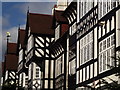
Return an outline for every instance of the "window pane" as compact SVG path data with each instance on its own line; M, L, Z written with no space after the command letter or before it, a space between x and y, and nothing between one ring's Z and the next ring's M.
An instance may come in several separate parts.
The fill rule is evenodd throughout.
M110 36L107 40L107 48L111 47L110 46Z

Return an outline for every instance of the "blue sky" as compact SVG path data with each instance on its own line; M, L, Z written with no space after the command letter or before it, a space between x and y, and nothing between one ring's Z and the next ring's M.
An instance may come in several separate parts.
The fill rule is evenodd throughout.
M55 2L2 2L2 16L1 15L0 17L2 17L2 41L2 45L0 45L2 48L2 56L4 55L6 48L6 32L10 31L9 32L11 33L11 37L10 42L16 42L17 40L17 34L19 23L21 27L21 28L25 28L26 18L26 14L29 6L29 11L32 13L50 14L52 14L52 10L53 6L57 3ZM0 56L0 61L3 61L4 57L3 56L3 60Z
M51 2L3 2L2 5L2 9L3 25L3 29L8 29L12 27L17 26L20 24L22 25L25 24L26 16L26 14L29 6L29 8L30 12L37 13L51 14L52 11L51 10L53 6L55 3Z

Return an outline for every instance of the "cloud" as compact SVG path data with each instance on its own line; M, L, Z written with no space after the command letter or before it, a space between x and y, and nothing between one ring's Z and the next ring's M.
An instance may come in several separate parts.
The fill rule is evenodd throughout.
M22 13L26 15L28 8L29 6L29 11L33 13L38 13L47 14L51 14L52 10L53 5L54 7L55 1L54 3L48 2L38 2L40 3L36 2L27 2L29 3L25 3L21 5L18 5L14 6L14 7L19 9Z
M2 18L2 24L3 28L9 26L10 26L9 20L9 16L8 15L3 17Z

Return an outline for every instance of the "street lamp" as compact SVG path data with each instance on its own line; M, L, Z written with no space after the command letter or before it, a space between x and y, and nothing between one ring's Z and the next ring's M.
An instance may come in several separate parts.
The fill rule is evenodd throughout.
M7 42L7 54L8 52L8 44L10 37L11 37L10 32L6 32Z
M6 32L7 39L7 43L8 43L10 36L11 38L10 32Z

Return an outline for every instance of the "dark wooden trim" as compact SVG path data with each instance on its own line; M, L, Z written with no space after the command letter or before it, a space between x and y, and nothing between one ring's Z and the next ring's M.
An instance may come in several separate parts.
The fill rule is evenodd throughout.
M98 5L97 5L94 7L89 11L81 18L77 24L77 25L81 23L85 18L86 20L86 16L87 18L96 8L97 10Z
M92 31L93 29L97 27L97 24L96 24L92 27L88 29L90 30L87 31L78 38L76 39L78 40L82 38ZM75 32L77 33L75 34L77 34L79 30Z
M55 71L56 67L55 66L56 64L54 59L54 65L53 69L54 67L53 74L53 79L54 77L53 84L53 89L55 89Z
M115 49L117 45L116 44L116 35L117 37L116 32L116 12L114 15L114 29L115 27L114 34L114 39ZM117 68L117 63L116 62L117 62L115 57L115 68L116 66ZM114 52L115 52L114 58L115 56L116 58L116 48Z
M78 71L81 69L83 69L83 68L88 66L92 64L97 61L98 61L97 57L96 59L93 59L79 66L80 67L75 70Z
M99 37L98 42L99 42L103 40L107 37L113 34L114 32L115 34L115 27L114 29L106 34L100 38Z
M86 85L93 82L93 81L98 80L105 77L109 75L111 75L117 72L118 70L118 68L114 68L112 69L107 71L97 75L97 76L85 81L80 83L76 85L76 88L79 87Z

